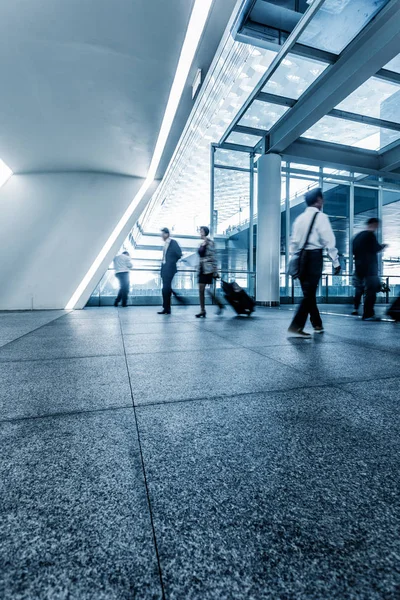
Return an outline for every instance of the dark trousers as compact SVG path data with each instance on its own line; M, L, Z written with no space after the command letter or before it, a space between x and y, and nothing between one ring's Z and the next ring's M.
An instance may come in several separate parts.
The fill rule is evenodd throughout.
M119 281L120 288L115 302L116 306L122 300L122 306L127 306L127 303L129 291L129 272L121 272L116 274L116 276Z
M364 319L372 317L375 315L374 307L376 302L376 296L381 287L380 280L378 276L367 276L364 278L365 282L365 296L363 316Z
M172 283L175 273L173 272L162 272L161 277L162 275L162 288L163 304L163 308L166 312L170 312L171 310Z
M354 306L355 310L358 310L361 304L362 297L364 293L365 287L364 277L360 277L356 274L354 274L353 277L353 284L355 288L354 302Z
M303 298L291 323L291 328L303 330L309 315L312 327L322 327L322 322L317 305L316 295L320 278L322 274L323 262L322 250L308 250L303 252L300 281L303 294Z

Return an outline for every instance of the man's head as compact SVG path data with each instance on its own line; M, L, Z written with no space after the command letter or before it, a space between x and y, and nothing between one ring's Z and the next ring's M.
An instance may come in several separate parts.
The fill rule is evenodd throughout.
M314 188L316 189L309 190L305 195L305 201L308 207L314 207L320 210L322 209L324 202L322 189L320 188Z
M163 227L165 228L161 229L161 235L164 241L166 241L170 236L170 232L168 228L167 227Z
M366 221L367 229L373 232L376 232L379 228L380 224L380 220L377 218L371 218Z
M125 251L121 254L128 256L129 256L129 252L127 251Z

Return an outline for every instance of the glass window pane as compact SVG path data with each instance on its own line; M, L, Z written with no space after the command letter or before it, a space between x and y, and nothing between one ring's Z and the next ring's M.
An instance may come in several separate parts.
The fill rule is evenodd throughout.
M390 61L390 62L386 64L384 68L395 72L400 73L400 54L399 54L394 58Z
M219 148L215 149L215 164L220 165L236 167L245 168L250 168L250 161L248 153Z
M400 191L389 191L383 190L383 197L382 220L382 242L388 244L383 253L383 272L386 276L391 275L395 275L400 276ZM397 283L400 284L400 278Z
M266 102L255 100L251 105L239 123L240 125L269 130L285 113L288 109L288 107L278 105Z
M390 121L400 123L400 85L372 77L363 84L343 101L335 107L338 109L353 112L359 114Z
M346 185L329 183L324 182L324 192L325 202L324 211L329 217L336 239L336 246L338 250L340 262L343 270L346 274L348 272L349 258L349 248L350 226L349 214L350 200L350 187ZM326 272L331 272L332 266L328 259L326 262Z
M303 135L303 137L334 143L358 147L371 150L378 150L395 141L400 138L400 132L376 127L363 123L359 123L338 118L325 116L307 131Z
M249 134L242 133L238 132L232 132L228 137L226 141L229 143L232 143L240 145L253 147L258 144L262 138Z
M274 74L268 81L262 91L277 95L287 97L294 99L298 99L321 74L328 65L323 62L290 54L284 58Z
M339 54L356 36L368 23L374 16L389 0L326 0L299 39L300 43L320 49Z
M378 190L376 189L362 188L355 185L354 194L354 234L356 234L365 228L366 221L370 218L374 217L378 217Z

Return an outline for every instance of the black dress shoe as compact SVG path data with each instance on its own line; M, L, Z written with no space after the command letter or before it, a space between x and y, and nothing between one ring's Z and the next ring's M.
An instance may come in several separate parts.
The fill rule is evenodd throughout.
M165 315L169 315L172 313L169 311L163 310L161 312L160 310L157 314Z

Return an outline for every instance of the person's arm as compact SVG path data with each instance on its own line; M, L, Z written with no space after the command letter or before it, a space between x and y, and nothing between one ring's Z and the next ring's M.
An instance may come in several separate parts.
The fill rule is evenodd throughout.
M299 249L300 240L299 237L299 233L298 220L296 219L293 225L292 232L292 234L290 238L290 252L291 254L295 254Z
M181 259L182 257L182 251L180 245L174 239L175 243L176 259L177 261Z
M329 255L335 268L339 267L340 265L338 257L338 251L336 247L336 239L329 220L328 216L323 213L320 213L317 218L318 233L319 233L321 243L325 249L326 248Z

